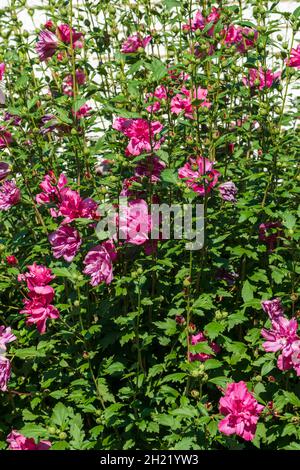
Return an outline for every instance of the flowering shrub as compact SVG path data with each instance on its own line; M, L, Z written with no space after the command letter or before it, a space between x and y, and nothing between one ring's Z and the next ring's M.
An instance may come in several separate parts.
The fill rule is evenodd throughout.
M84 1L79 7L53 0L36 11L27 8L28 18L44 17L40 28L29 30L21 20L26 9L24 0L14 0L11 7L1 10L0 100L1 104L0 141L0 276L1 298L0 321L0 448L18 450L109 449L300 449L300 336L297 318L300 314L299 290L299 135L296 84L300 67L300 46L297 42L300 9L282 13L277 2L251 0L239 3L181 0L101 2ZM168 236L161 230L152 238L155 219L148 209L155 204L203 205L205 244L198 250L188 250L184 238ZM112 216L113 231L99 229L108 205L115 210L120 204L120 197L126 197L129 203ZM171 213L172 226L175 230L175 213Z

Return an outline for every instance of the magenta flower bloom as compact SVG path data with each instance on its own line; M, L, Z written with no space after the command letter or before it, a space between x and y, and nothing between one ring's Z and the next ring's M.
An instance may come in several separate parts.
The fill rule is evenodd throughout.
M214 7L213 7L209 15L205 18L202 14L201 10L197 11L194 18L190 21L190 23L182 25L182 29L185 30L190 31L203 30L207 24L212 23L216 24L220 17L220 10ZM212 37L214 29L214 26L213 26L206 32Z
M36 199L37 204L44 204L60 200L61 198L60 193L67 183L68 182L66 176L63 174L60 175L58 181L55 176L53 171L50 171L46 176L45 174L43 181L38 186L42 189L41 193L37 194Z
M85 104L79 108L75 113L73 109L72 112L72 113L77 119L81 119L89 115L91 110L92 110L92 106L91 108L88 104Z
M157 140L153 137L160 132L163 128L162 124L158 121L150 122L140 118L136 119L132 119L122 118L119 117L115 119L112 127L117 130L121 132L130 139L126 151L127 155L132 155L137 156L144 152L149 153L160 148L161 143L161 139Z
M19 312L23 314L27 315L26 324L30 325L35 324L40 334L44 334L46 331L46 323L48 319L57 319L60 315L58 310L52 305L49 303L53 300L54 294L54 290L49 286L45 286L47 287L35 288L35 292L29 293L30 299L23 299L24 305L24 309ZM37 291L41 291L40 295Z
M6 344L7 344L17 339L15 335L13 335L10 327L0 326L0 354L4 354L2 353L6 351Z
M9 381L11 373L11 367L10 360L3 355L0 355L0 391L4 391L3 392L7 391L7 385Z
M148 178L154 183L160 180L160 175L162 171L166 168L166 164L162 161L156 156L148 156L144 161L140 161L136 167L135 172L135 176L140 177L146 177Z
M144 189L141 184L141 180L139 176L133 176L129 178L125 178L122 183L122 189L120 193L120 196L129 197L137 197L141 198L145 196L145 192ZM134 186L136 185L137 187Z
M300 341L294 341L292 345L293 352L291 357L291 361L293 369L296 371L297 376L300 376Z
M43 25L45 29L52 30L54 29L54 24L52 20L47 20L44 25Z
M8 164L4 162L0 162L0 181L4 180L10 173L10 168Z
M282 233L281 227L281 223L278 221L274 222L268 222L260 224L259 229L259 239L264 242L266 243L267 247L270 252L274 250L277 244L278 240Z
M0 391L7 391L7 385L9 381L11 372L11 365L9 359L5 357L5 354L7 349L6 345L13 341L17 339L12 333L10 327L0 326Z
M187 95L183 90L183 93L179 93L174 96L171 101L171 109L172 113L178 115L183 112L185 116L191 119L192 119L193 115L192 117L193 110L190 97L188 91Z
M261 331L262 336L266 339L262 346L266 352L273 352L282 351L278 358L277 365L280 370L287 370L293 367L292 358L294 351L294 343L300 339L297 334L298 325L295 319L290 320L282 316L278 316L277 318L272 320L272 328L268 330L264 328Z
M220 413L226 417L220 421L218 427L221 432L227 435L235 434L241 437L247 441L252 441L255 435L257 423L264 406L259 404L253 396L248 390L245 382L242 381L228 384L225 392L225 396L220 399L219 408Z
M29 292L28 294L28 298L23 299L24 309L19 313L27 315L26 324L36 324L38 330L42 335L46 330L46 323L48 318L55 319L59 318L59 312L51 303L55 294L54 289L48 285L55 276L52 273L51 269L44 266L33 263L33 265L28 266L28 272L24 274L20 274L18 277L19 282L26 281Z
M19 263L18 262L17 258L13 255L10 255L6 256L6 261L9 265L14 266L15 266Z
M64 79L62 85L62 89L64 94L68 96L73 96L74 92L73 87L73 79L72 75L67 75ZM86 81L86 77L85 73L81 70L77 69L75 73L75 79L77 84L79 85L83 85Z
M5 121L9 121L11 125L19 126L21 123L22 122L22 118L16 115L10 114L12 113L5 112L4 119Z
M209 359L215 357L211 354L203 353L191 353L190 351L189 356L189 360L192 362L198 360L196 361L204 362ZM192 345L196 345L207 340L207 339L202 331L194 335L191 335L190 340L190 344ZM219 353L220 349L219 345L214 342L208 342L209 345L215 354Z
M116 257L116 252L112 241L108 241L96 246L89 251L84 260L85 268L83 272L91 277L90 285L95 286L103 282L107 284L111 283L113 279L113 271L112 264Z
M50 441L41 440L37 445L32 438L28 438L21 434L17 430L13 430L7 438L7 442L9 445L9 450L18 451L24 451L28 450L33 451L48 450L52 445Z
M190 22L190 24L184 24L182 25L182 29L184 30L191 31L189 30L196 31L197 29L202 30L203 30L205 26L205 19L203 15L202 14L201 10L198 10L195 15L193 19Z
M4 181L0 186L0 211L6 211L10 209L14 205L18 204L21 198L21 194L14 181L15 180L10 180L8 181Z
M0 126L0 149L3 149L10 146L9 145L12 143L12 136L10 132L6 130L7 129L3 126Z
M32 265L27 266L28 272L24 274L20 274L18 277L18 282L26 281L27 287L30 291L33 291L35 287L42 287L47 285L56 277L52 273L51 269L46 267L42 265L37 265L35 261Z
M40 130L40 131L42 135L46 135L48 133L58 129L63 129L63 125L60 124L55 115L51 114L45 114L41 119L42 126Z
M99 218L99 214L97 211L98 205L94 200L90 198L82 199L78 192L70 189L71 188L65 188L61 193L61 202L57 212L52 212L53 216L61 216L65 217L62 223L67 224L76 218L80 218L95 219Z
M119 216L119 239L125 240L129 243L136 245L140 245L146 242L149 238L149 233L151 229L152 223L151 215L148 214L148 206L145 200L139 199L128 201L128 205L120 207Z
M44 61L54 55L57 49L58 45L58 40L56 35L52 32L48 30L44 30L40 32L38 40L36 46L36 50L38 54L40 61Z
M78 232L76 229L68 225L64 225L59 227L54 233L50 234L48 238L52 247L53 256L57 259L63 257L67 262L71 262L75 256L78 252L82 241Z
M265 313L267 313L270 319L272 320L276 320L280 317L283 316L284 311L281 302L280 298L276 298L271 300L262 301L261 305Z
M235 203L236 202L237 188L233 182L231 180L220 185L218 188L220 192L222 199L226 201Z
M179 178L184 179L187 186L195 192L204 197L206 193L209 193L212 188L217 184L220 173L216 170L213 169L214 162L211 161L206 158L200 156L195 159L190 157L189 161L181 168L178 171Z
M193 99L201 101L200 107L205 107L210 108L211 104L210 102L206 101L206 96L207 98L208 91L199 87L195 90L192 91L188 90L184 87L182 87L181 93L176 94L171 101L171 112L177 115L183 112L186 117L190 119L194 119L193 112L197 107L191 104Z
M83 39L83 33L81 32L76 32L74 28L71 29L69 25L67 24L61 24L61 25L57 27L57 34L60 40L66 44L70 44L72 40L72 45L74 49L77 48L82 48L83 46L82 37Z
M0 63L0 81L2 81L4 76L6 66L5 63Z
M290 67L294 67L298 69L300 68L300 44L298 44L296 48L293 48L291 49L290 58L286 60L286 65Z
M155 93L148 93L146 96L146 100L152 99L156 98L157 100L154 101L154 103L146 107L146 110L150 113L154 113L158 111L160 109L161 105L161 100L165 99L166 101L167 97L167 90L164 85L159 85L161 86L158 86L154 92Z
M244 76L243 81L244 85L248 85L252 88L257 87L261 90L265 88L271 88L272 85L279 79L281 75L281 71L279 71L274 73L270 70L268 68L265 72L261 66L258 70L256 69L250 69L249 72L249 79L245 77ZM256 85L255 81L259 81L259 85Z
M248 27L243 27L232 25L230 25L225 32L225 43L230 45L234 44L239 52L244 53L250 48L254 46L258 38L258 32Z
M148 36L144 38L143 39L139 33L136 33L131 36L128 37L123 43L121 47L121 52L126 54L130 53L134 53L140 48L141 48L145 49L146 47L150 42L152 38L151 36Z

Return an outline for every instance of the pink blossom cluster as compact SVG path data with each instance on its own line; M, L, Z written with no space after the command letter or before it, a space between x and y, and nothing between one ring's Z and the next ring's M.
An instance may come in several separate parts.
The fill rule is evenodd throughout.
M184 87L182 87L181 92L177 94L172 98L171 103L171 109L172 113L178 115L182 112L186 118L193 119L194 117L194 111L198 105L193 105L192 102L194 100L200 101L199 107L211 108L211 102L207 101L207 97L208 91L199 87L195 90L191 91Z
M6 345L16 339L15 335L13 335L10 327L0 326L0 391L7 391L7 384L10 378L11 372L11 365L10 360L6 357L6 353L7 349Z
M290 67L294 67L298 69L300 68L300 44L298 44L296 48L292 48L290 53L290 57L286 60L286 65Z
M218 189L220 193L221 198L225 201L236 203L236 197L238 189L237 188L235 184L231 181L226 181L228 182L223 183L220 185L219 185Z
M206 158L200 156L196 158L190 157L188 162L184 166L180 168L178 172L179 178L184 179L187 186L195 192L201 196L205 196L205 194L209 193L214 186L218 183L218 179L220 174L217 170L213 169L214 163Z
M300 376L300 338L297 333L298 328L298 324L295 318L289 319L284 316L284 311L280 299L277 298L272 300L262 302L263 309L268 315L271 321L271 329L267 329L263 328L261 332L266 341L262 345L266 352L280 352L277 362L278 368L283 371L286 370L294 369L297 375Z
M8 435L7 439L7 443L9 444L8 450L19 451L24 451L28 450L31 451L35 451L48 450L52 445L50 441L43 440L36 444L34 439L26 437L15 430L11 430L13 431Z
M83 32L78 32L67 24L60 24L55 30L55 32L53 32L47 28L41 31L36 45L36 50L39 56L40 61L44 61L53 56L56 52L60 46L60 42L66 45L72 45L73 49L81 49L83 46Z
M74 85L80 86L84 84L86 81L86 76L83 70L77 69L75 72L75 85L74 83L73 76L70 74L68 75L63 79L62 88L64 94L70 97L74 95Z
M244 54L248 49L252 47L256 44L258 37L258 32L248 27L244 27L231 25L224 31L224 40L225 44L230 45L235 45L238 51Z
M270 69L265 70L261 67L258 69L252 69L254 68L249 69L249 78L244 77L242 82L252 88L257 87L261 90L265 88L271 88L274 83L278 81L281 75L281 71L273 73Z
M0 162L0 181L4 180L10 173L10 169L9 164L8 164L5 162Z
M3 63L0 63L0 81L4 80L3 79L6 67L5 63L1 62Z
M121 52L125 54L134 53L138 51L138 49L145 49L146 47L150 42L152 38L150 35L143 38L142 37L140 33L135 33L127 38L122 44L121 48Z
M74 259L80 248L82 241L78 232L75 228L70 225L61 225L57 230L48 236L49 241L52 247L52 251L54 258L58 259L62 257L65 261L70 262Z
M7 180L3 182L2 182L0 186L0 211L6 211L10 209L14 205L18 204L21 198L21 193L14 180Z
M159 149L162 141L162 138L156 139L156 135L162 131L163 127L161 123L157 121L152 122L141 118L133 119L118 117L114 120L112 128L122 133L130 139L126 149L126 156L130 155L137 156L143 153L151 153L154 151Z
M94 220L99 218L98 207L97 203L91 198L82 198L77 190L73 190L67 186L68 181L65 175L61 174L58 179L51 170L44 178L44 180L39 185L42 190L42 193L37 194L36 199L37 203L42 204L55 203L56 208L50 208L51 215L55 218L60 217L64 217L62 224L68 224L77 218L85 218Z
M5 126L0 126L0 149L4 149L7 147L9 147L13 140L12 138L12 134L7 130Z
M259 417L265 407L259 404L252 394L248 391L246 383L243 381L239 381L241 382L228 384L226 388L224 397L221 398L219 404L219 412L226 417L219 422L218 427L221 432L227 435L231 435L235 434L247 441L252 441L255 436L256 428Z
M269 252L271 252L275 249L279 239L282 234L281 224L279 220L274 222L269 222L263 223L259 225L259 239L266 244L267 247Z
M204 362L209 359L215 357L211 354L203 353L191 353L190 351L189 355L189 359L191 362L196 361ZM201 331L194 335L191 335L190 340L190 344L194 346L202 342L208 341L206 337L205 337L204 333ZM219 345L214 342L210 342L208 343L213 352L216 354L220 352L220 348Z
M123 207L121 206L120 208L118 220L119 235L120 239L124 240L131 244L137 245L141 245L149 240L149 232L151 231L152 223L151 215L148 214L148 207L147 202L142 199L130 200L127 205Z
M213 7L211 11L207 17L204 17L201 10L197 10L197 11L193 19L188 23L183 25L182 28L184 30L189 31L204 30L205 26L211 23L212 23L212 25L209 29L207 33L211 36L213 35L214 29L214 25L216 24L220 17L220 10L215 7Z
M162 100L166 100L167 98L167 90L165 86L163 85L159 85L155 90L153 93L148 93L146 96L146 100L154 100L153 104L150 105L146 107L146 110L150 113L155 113L159 111L161 107L161 104Z
M103 282L107 284L111 283L113 279L113 263L116 259L117 255L114 244L112 240L108 240L92 248L87 254L84 260L85 267L83 272L91 277L90 285L95 286Z
M25 274L19 274L18 278L19 282L25 281L26 283L28 291L27 296L23 301L24 305L24 309L19 312L26 315L26 323L30 325L32 324L36 324L38 330L42 335L46 330L46 323L48 319L55 319L59 318L59 311L50 303L53 301L55 293L53 288L48 285L55 277L50 269L42 265L37 265L34 261L33 265L27 266L28 270Z

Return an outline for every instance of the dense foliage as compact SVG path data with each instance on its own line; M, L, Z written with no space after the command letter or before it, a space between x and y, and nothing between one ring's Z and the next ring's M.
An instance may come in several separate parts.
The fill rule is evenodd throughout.
M300 66L300 47L294 37L299 28L300 7L293 12L280 12L276 1L227 2L155 0L82 2L48 0L48 5L32 11L23 0L14 0L0 11L1 52L0 203L0 300L0 448L93 449L244 449L249 448L300 449L300 348L297 319L300 313L299 265L299 133L296 83ZM185 239L150 240L151 217L146 216L145 229L133 237L125 222L136 223L138 206L147 204L204 204L206 241L202 250L187 250ZM129 198L128 211L116 220L125 233L125 240L95 229L107 202L117 206L120 194ZM29 31L22 22L25 11L32 18L46 19L37 29Z

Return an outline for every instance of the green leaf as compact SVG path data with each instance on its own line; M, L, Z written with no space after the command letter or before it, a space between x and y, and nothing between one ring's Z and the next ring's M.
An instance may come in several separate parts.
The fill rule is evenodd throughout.
M300 6L298 7L294 10L294 11L292 15L296 18L298 18L300 15Z
M110 393L106 380L103 378L99 378L97 381L97 386L99 394L104 402L115 402L115 398L114 398L113 394Z
M192 309L199 309L210 310L214 308L214 306L211 298L210 295L206 294L202 294L198 299L196 299L192 306Z
M149 68L151 71L153 75L153 79L157 81L159 81L167 75L167 69L163 62L156 58L154 58L151 63L149 63L145 64L147 68Z
M39 96L36 96L27 101L27 107L29 111L39 100L40 99Z
M16 356L22 359L33 359L37 357L45 357L46 355L45 351L41 350L42 351L38 351L35 347L31 347L29 348L17 349L15 352L15 356Z
M247 302L253 299L254 295L253 297L254 288L250 283L248 280L246 280L243 285L242 292L241 292L244 302Z
M168 182L170 183L177 184L178 182L178 174L176 170L166 169L162 171L160 176L162 181Z
M212 321L205 326L204 331L206 335L207 336L211 339L214 340L218 335L224 331L225 327L223 324L216 321Z
M53 410L52 416L51 418L53 422L63 428L65 427L67 420L69 416L69 412L68 408L62 403L60 402L55 405L55 406Z
M263 376L268 374L275 366L273 359L272 361L265 362L262 367L261 370L261 375Z
M283 218L282 222L284 226L288 229L292 230L295 227L297 219L296 218L293 214L289 212L285 212L283 216Z
M178 0L164 0L164 2L166 6L167 9L170 10L173 8L178 7L180 7L180 1Z
M220 367L224 364L222 362L216 359L209 359L204 362L205 370L215 369Z
M37 441L48 436L47 430L42 426L38 424L33 424L26 423L20 430L20 432L26 436L26 437L35 439Z
M219 376L221 377L210 378L208 382L212 383L219 386L223 388L226 387L227 383L231 382L232 380L230 378L223 376Z
M294 392L290 392L284 391L284 396L286 397L287 401L293 405L298 408L300 408L300 398L296 396Z
M30 411L26 409L25 408L22 412L22 414L24 421L32 421L37 420L35 419L39 417L38 416L34 414Z
M168 382L180 382L188 375L185 373L174 373L166 376L160 381L161 383Z

